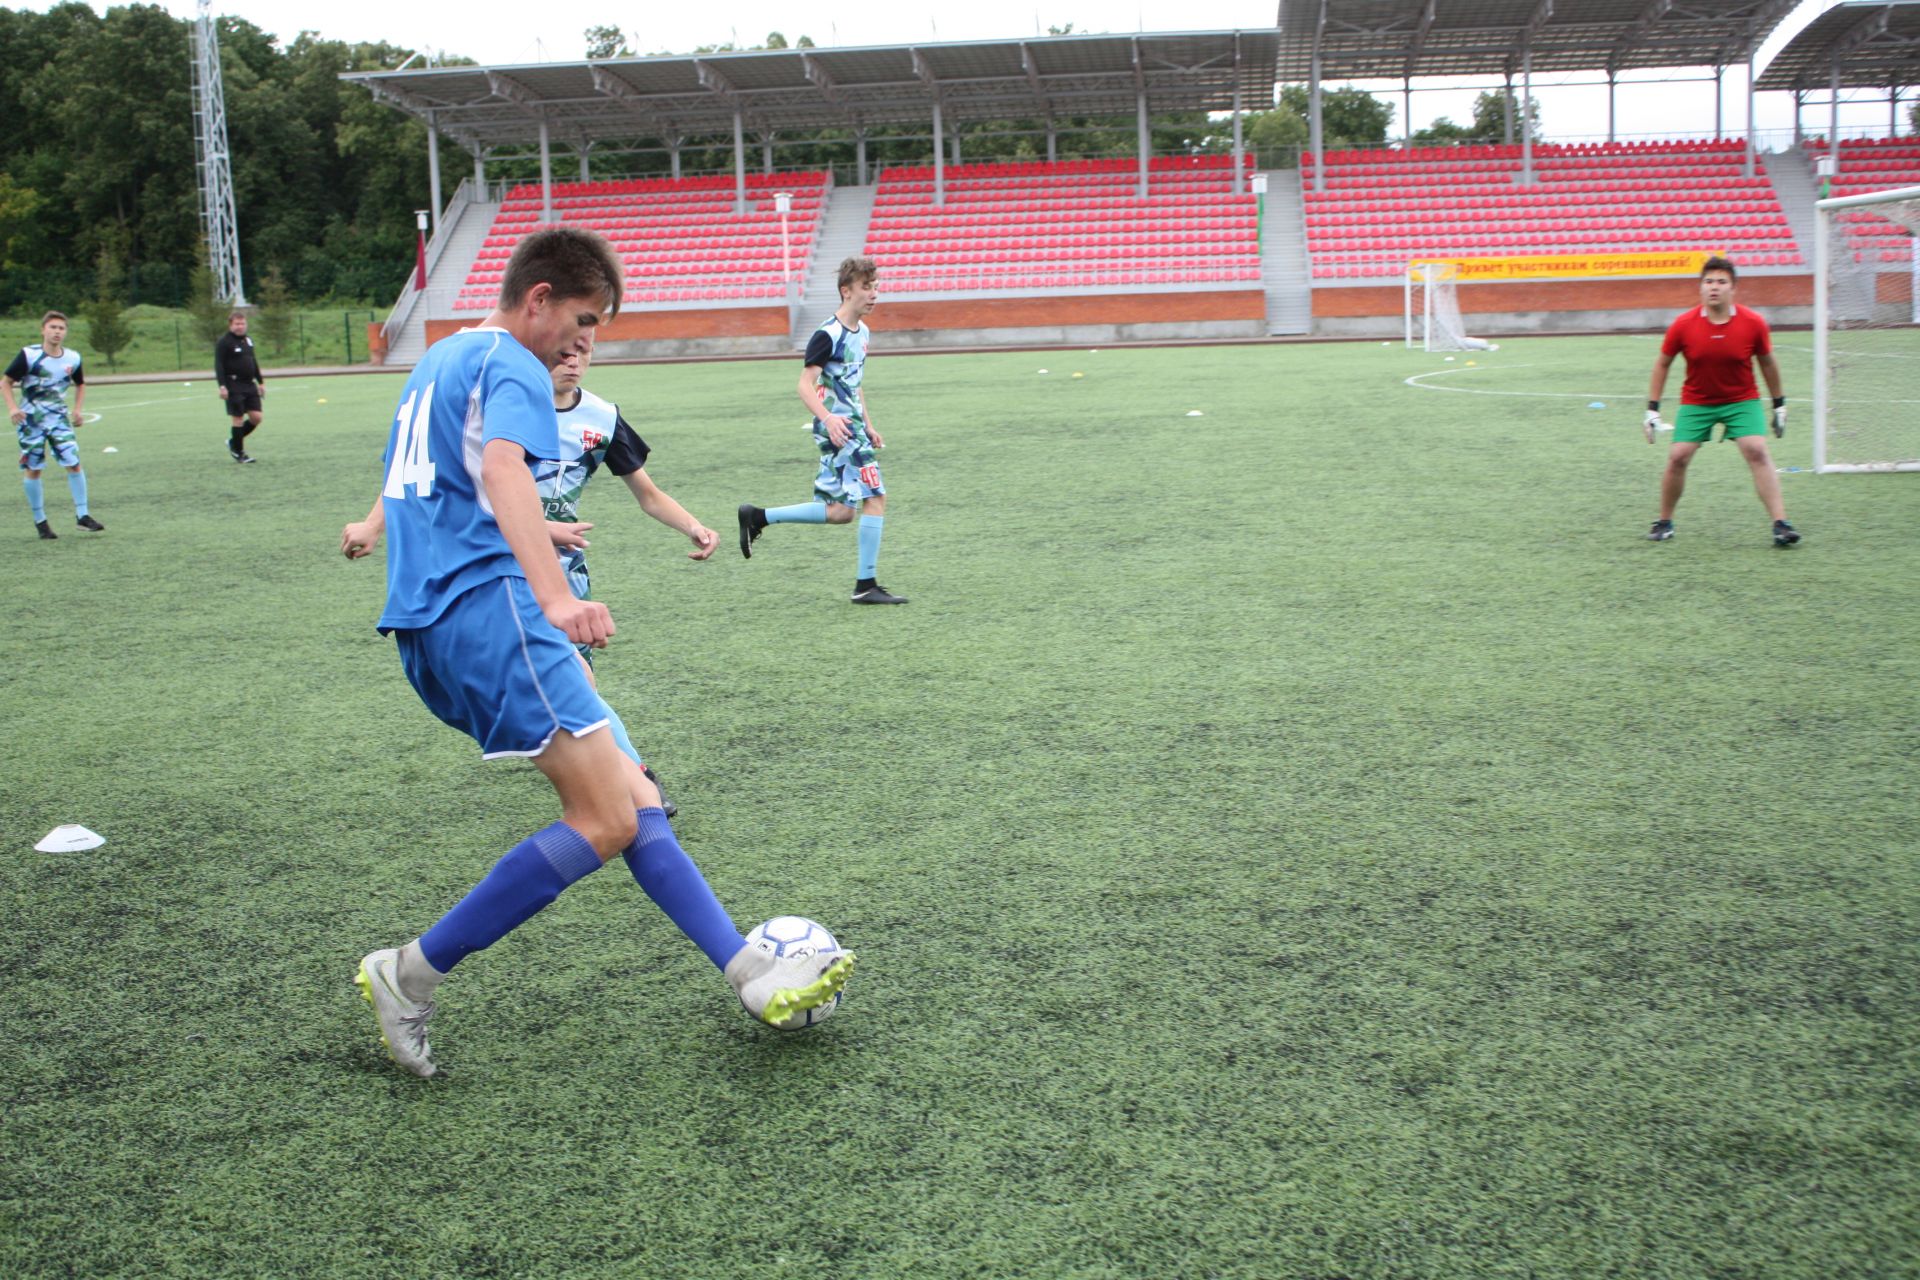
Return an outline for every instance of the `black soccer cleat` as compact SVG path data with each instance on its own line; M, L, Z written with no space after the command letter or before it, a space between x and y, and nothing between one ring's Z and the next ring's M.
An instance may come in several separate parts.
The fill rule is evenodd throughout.
M750 503L742 503L738 508L739 546L743 557L751 559L751 546L768 524L764 510Z
M852 603L867 605L896 605L908 603L908 599L891 594L887 589L876 583L858 588L851 598Z
M1645 537L1649 540L1658 542L1672 539L1675 534L1673 522L1669 519L1661 519L1654 522Z
M671 819L677 815L678 807L665 793L663 784L651 766L642 764L643 775L654 785L660 796L661 806L664 816Z
M106 527L89 514L77 517L76 524L82 529L95 532L103 531Z
M256 461L242 449L235 448L230 445L228 449L229 455L235 463L246 464Z
M1786 520L1775 520L1772 526L1772 534L1774 545L1781 548L1791 547L1801 539L1801 534Z
M57 540L58 535L54 533L49 524L46 520L41 520L35 523L40 540Z

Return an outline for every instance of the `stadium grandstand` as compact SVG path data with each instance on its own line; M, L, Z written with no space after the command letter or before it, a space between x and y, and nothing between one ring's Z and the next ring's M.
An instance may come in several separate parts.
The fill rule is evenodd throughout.
M1398 333L1409 261L1527 259L1526 277L1463 284L1460 303L1482 332L1644 329L1670 312L1672 263L1726 251L1743 265L1744 297L1789 325L1810 319L1810 247L1825 141L1763 154L1750 136L1634 142L1611 140L1563 145L1536 138L1527 112L1505 144L1326 150L1320 88L1334 81L1490 76L1527 101L1534 72L1604 72L1610 89L1623 71L1745 64L1747 97L1770 88L1838 100L1842 88L1920 83L1913 4L1840 3L1758 65L1760 47L1794 8L1793 0L1706 0L1684 8L1635 0L1476 0L1464 5L1282 0L1275 29L1051 38L856 49L804 49L496 67L429 67L343 77L430 126L436 205L426 288L405 291L384 328L392 361L410 363L431 340L485 313L512 245L531 227L560 220L604 231L624 255L633 292L606 339L610 356L717 354L787 350L834 304L834 267L853 252L879 261L887 306L875 322L891 347ZM1281 82L1309 86L1309 142L1300 156L1255 158L1241 143L1241 114L1270 107ZM1842 144L1834 192L1920 182L1920 144L1894 136ZM1045 122L1047 161L964 164L956 127L1012 117ZM1134 156L1059 160L1056 118L1130 115L1138 122ZM1148 120L1155 112L1217 112L1230 150L1154 156ZM777 139L829 127L845 133L848 166L783 171L774 164ZM671 177L594 181L592 155L643 139L671 154ZM926 131L926 162L870 167L866 142L884 128ZM682 148L731 135L733 173L681 175ZM472 154L475 173L444 201L436 186L442 138ZM1907 262L1912 237L1861 217L1860 250ZM538 149L539 181L491 182L487 161ZM556 148L578 165L578 178L555 180Z

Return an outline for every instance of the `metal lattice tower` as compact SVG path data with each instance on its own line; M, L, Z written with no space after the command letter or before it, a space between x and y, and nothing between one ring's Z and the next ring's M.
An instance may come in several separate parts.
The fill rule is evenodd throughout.
M245 306L224 104L224 97L218 41L210 9L211 0L198 0L198 14L193 30L193 101L196 155L203 226L218 299L235 306Z

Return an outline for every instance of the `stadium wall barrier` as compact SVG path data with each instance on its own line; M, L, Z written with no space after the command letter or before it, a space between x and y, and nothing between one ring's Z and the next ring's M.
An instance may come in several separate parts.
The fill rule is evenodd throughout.
M788 313L784 303L775 305L698 309L624 311L596 334L596 350L605 357L630 358L651 356L741 354L784 350L789 343ZM426 321L426 341L429 346L442 337L479 322L483 317L478 316Z
M1664 329L1679 312L1698 299L1696 277L1675 277L1461 283L1457 289L1462 316L1474 317L1467 329L1472 333L1597 332ZM1404 294L1400 280L1388 284L1314 289L1312 296L1313 331L1318 337L1398 336L1402 333ZM1742 276L1736 297L1739 302L1762 312L1773 326L1807 325L1812 321L1813 280L1810 274Z
M883 300L869 323L877 333L940 332L1094 326L1191 325L1265 325L1265 294L1257 289L1133 294L1091 294L998 298L956 298L929 300Z

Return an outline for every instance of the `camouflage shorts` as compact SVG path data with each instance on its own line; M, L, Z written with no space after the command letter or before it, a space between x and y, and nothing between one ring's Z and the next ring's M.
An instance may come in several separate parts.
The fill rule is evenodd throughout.
M38 409L28 405L26 419L16 427L16 434L20 449L19 469L37 471L44 468L48 453L52 452L61 467L70 468L79 466L79 453L73 426L63 405L57 409Z
M815 499L826 503L858 506L865 498L884 495L885 490L876 454L861 422L855 418L850 424L854 433L846 444L836 450L823 427L816 423L814 433L821 460L814 484Z

